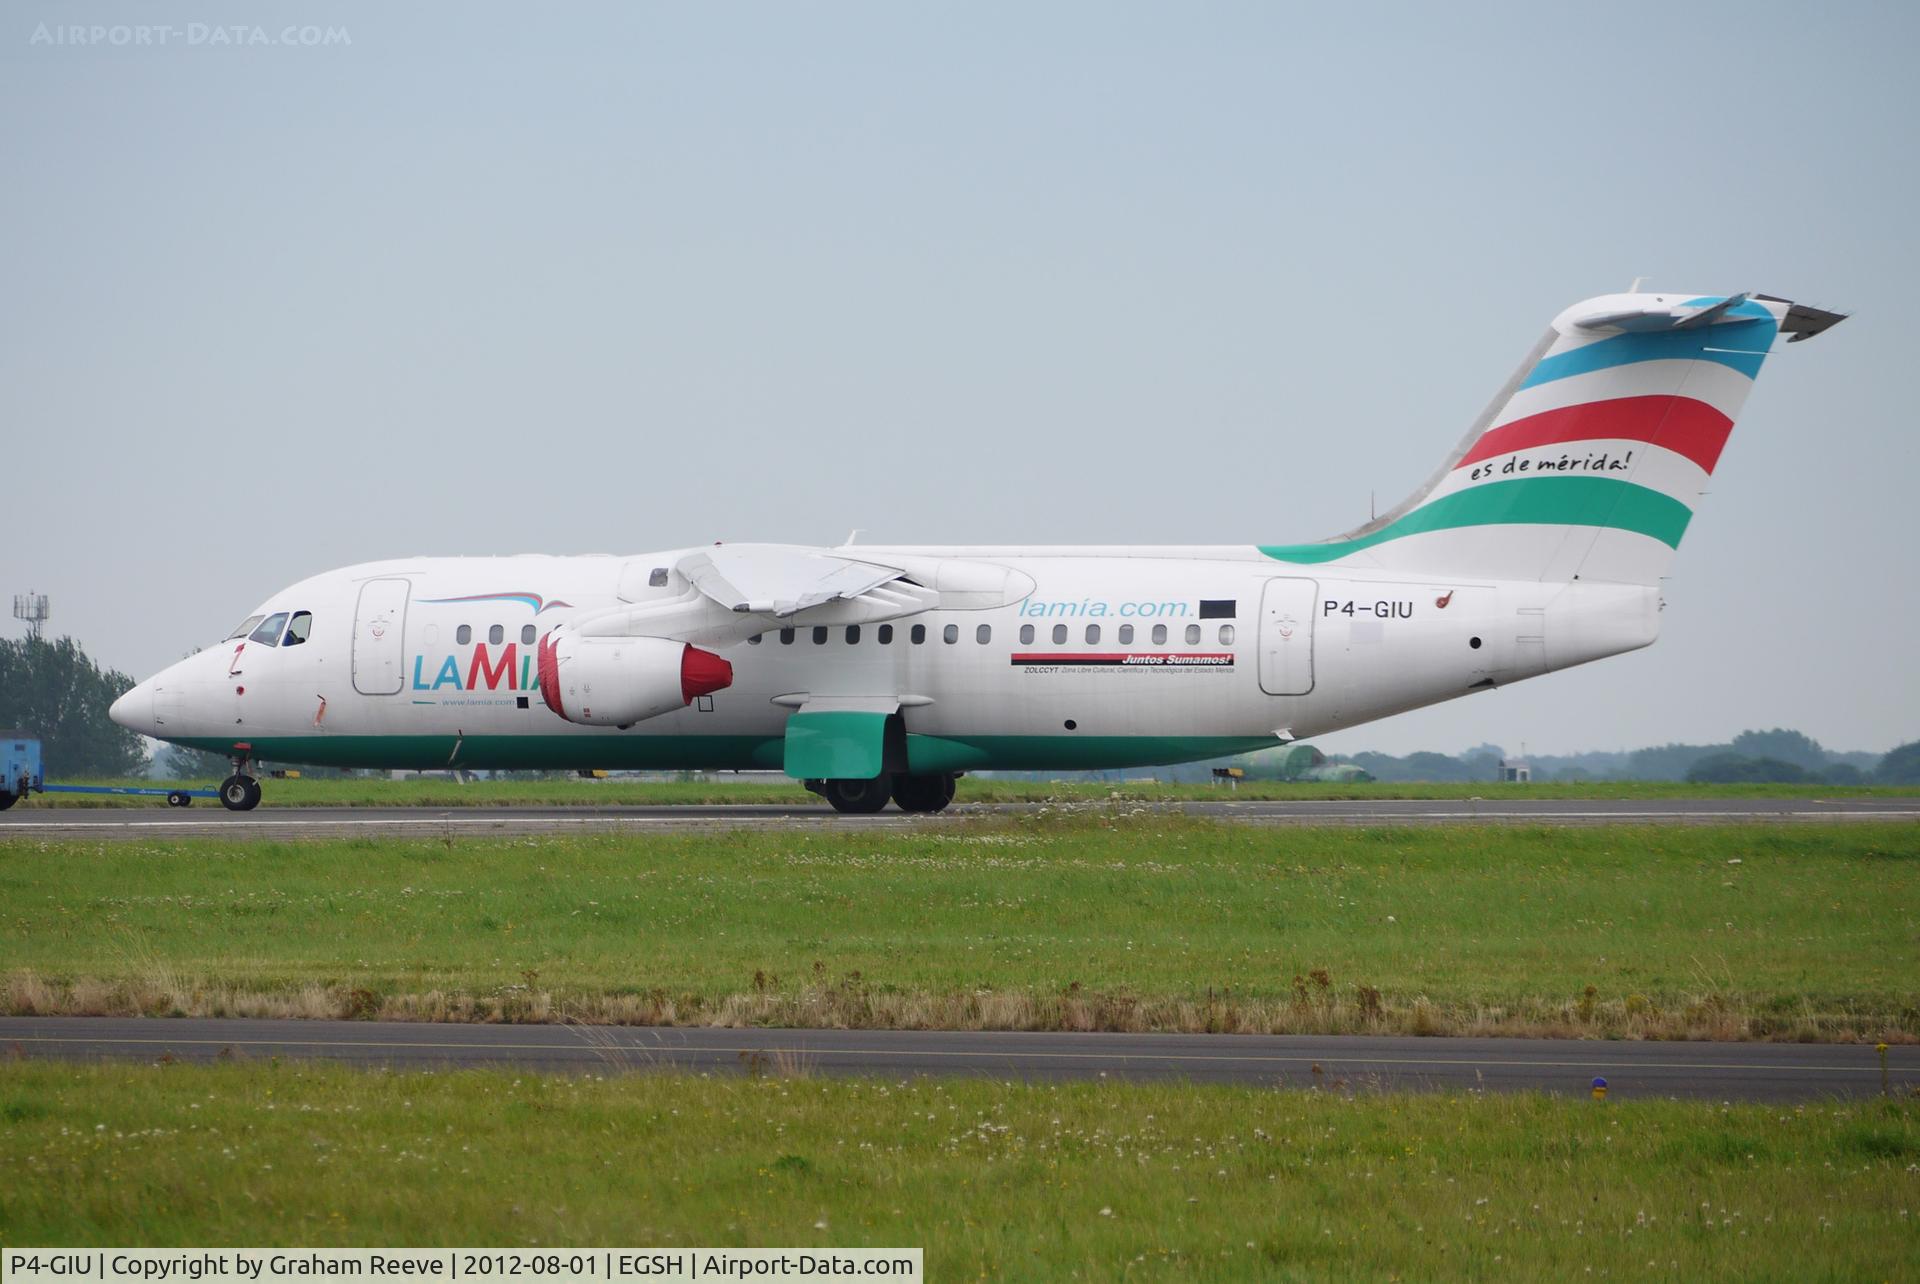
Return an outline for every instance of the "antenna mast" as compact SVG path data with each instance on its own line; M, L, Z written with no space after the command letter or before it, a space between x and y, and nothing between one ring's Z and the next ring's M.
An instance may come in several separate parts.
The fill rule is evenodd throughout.
M16 594L13 599L13 617L26 623L29 639L36 642L41 640L43 623L50 617L49 600L48 595L29 592L25 594Z

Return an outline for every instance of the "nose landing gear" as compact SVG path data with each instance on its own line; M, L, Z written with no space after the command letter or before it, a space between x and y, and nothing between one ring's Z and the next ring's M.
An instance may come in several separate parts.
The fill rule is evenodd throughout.
M236 773L222 782L219 791L220 801L223 807L231 811L248 811L257 806L262 796L261 787L253 777Z
M262 789L253 776L247 774L251 759L242 755L232 759L234 772L221 783L218 793L221 804L228 811L250 811L258 805L262 796Z

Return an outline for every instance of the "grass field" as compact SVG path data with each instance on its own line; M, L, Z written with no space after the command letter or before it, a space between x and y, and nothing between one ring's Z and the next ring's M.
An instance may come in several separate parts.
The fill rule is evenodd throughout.
M1827 798L1920 796L1920 786L1734 785L1691 785L1680 782L1638 781L1529 784L1478 783L1340 784L1244 782L1235 790L1208 784L1112 783L1080 779L1039 782L968 777L959 781L958 802L1092 801L1107 800L1170 802L1209 800L1491 799ZM486 780L464 785L449 779L300 778L264 780L262 807L340 806L433 807L766 804L827 806L795 782L741 781L723 776L708 780L644 781L629 779ZM25 808L157 807L163 800L121 795L34 795L17 806ZM111 780L87 783L145 787L213 788L214 781ZM196 806L217 806L212 800L200 800Z
M1912 1279L1920 1244L1920 1105L1890 1101L1785 1108L1662 1102L1596 1103L1525 1096L1380 1096L1184 1085L700 1078L662 1074L561 1077L480 1072L399 1074L297 1066L78 1066L16 1061L0 1066L0 1242L9 1245L699 1245L923 1246L929 1279L1588 1279Z
M1920 825L1395 830L1257 829L1117 807L899 831L735 831L649 836L387 839L285 843L0 841L0 1006L11 1012L165 1013L856 1026L1547 1034L1912 1041L1920 1032Z

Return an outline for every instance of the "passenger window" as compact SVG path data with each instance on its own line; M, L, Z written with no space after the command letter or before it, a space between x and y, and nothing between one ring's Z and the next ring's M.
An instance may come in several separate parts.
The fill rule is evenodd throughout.
M1151 638L1153 645L1159 646L1166 644L1168 633L1165 624L1157 624L1152 627Z
M1057 645L1066 643L1068 636L1068 627L1063 624L1056 624L1052 630L1052 642Z
M976 642L983 645L988 644L991 639L991 626L986 624L982 624L976 627Z
M947 624L943 630L943 641L947 644L952 644L957 643L958 637L958 627L954 624Z
M657 588L667 586L669 575L668 568L662 567L656 567L651 570L649 578L649 586Z
M1121 645L1132 645L1134 638L1134 627L1130 624L1122 624L1118 630L1118 640Z
M489 644L497 646L504 642L504 626L496 624L489 629Z
M310 636L312 617L311 612L299 611L292 615L283 644L285 646L295 646L307 642Z
M256 626L260 624L264 616L254 615L248 617L227 636L226 640L233 640L248 637Z
M926 636L926 627L922 624L914 624L910 632L910 642L914 645L919 645L924 643Z
M288 620L288 613L278 613L270 616L256 628L248 640L270 646L277 646Z
M1101 627L1096 624L1091 624L1086 627L1085 634L1085 642L1090 645L1099 644L1101 637Z
M537 637L536 625L528 624L522 627L520 634L520 640L523 645L533 645Z
M814 626L812 630L812 639L814 644L819 645L823 645L828 641L829 629L825 626Z
M1033 643L1035 635L1034 627L1030 624L1021 626L1019 633L1019 640L1022 645L1029 645Z
M858 625L849 625L846 629L846 640L849 645L856 645L860 642L861 634L861 627Z
M795 640L796 633L793 627L782 628L779 632L779 640L782 645L791 645Z
M1235 638L1235 627L1229 623L1219 626L1218 635L1219 644L1223 646L1231 646Z
M1185 641L1187 645L1196 645L1200 643L1202 635L1202 630L1198 624L1189 624L1185 630Z
M881 624L877 630L877 640L880 645L889 645L893 642L894 630L892 624Z
M456 632L456 645L467 646L472 640L472 630L470 626L465 624L458 626Z

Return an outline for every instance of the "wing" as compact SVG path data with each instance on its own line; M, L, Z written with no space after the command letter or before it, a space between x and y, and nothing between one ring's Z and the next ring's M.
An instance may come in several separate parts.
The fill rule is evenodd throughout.
M860 619L886 619L930 609L938 604L938 593L919 583L898 567L859 560L824 549L785 545L737 544L721 545L686 556L675 567L701 594L731 611L786 620L802 612L835 603L858 603L869 609L860 612Z
M840 550L789 545L723 544L684 555L673 567L687 588L673 597L624 606L561 626L589 636L654 636L705 646L727 645L776 627L859 624L892 620L934 609L977 610L1012 604L1031 594L1035 582L1024 573L995 563L915 554L887 554L884 561L853 556Z

